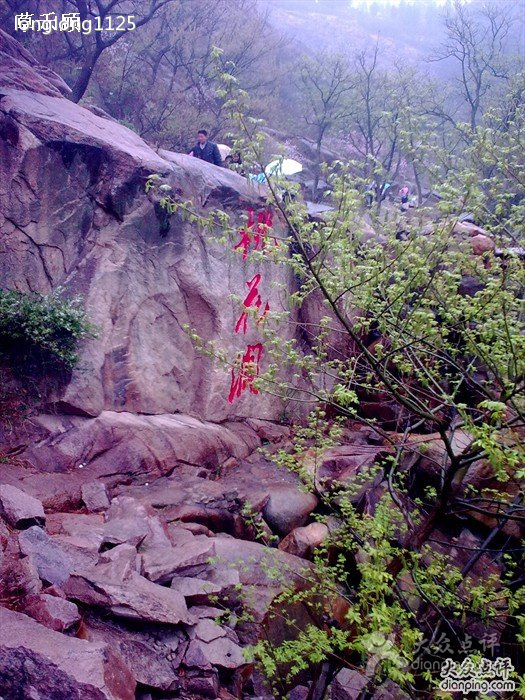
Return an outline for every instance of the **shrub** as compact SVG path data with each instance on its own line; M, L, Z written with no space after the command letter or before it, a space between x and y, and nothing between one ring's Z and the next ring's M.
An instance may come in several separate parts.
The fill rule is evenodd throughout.
M21 363L31 360L37 360L43 362L55 361L69 368L73 367L78 361L76 349L79 340L94 335L94 330L88 321L79 298L63 298L61 288L46 296L34 293L26 294L11 290L0 290L0 353Z

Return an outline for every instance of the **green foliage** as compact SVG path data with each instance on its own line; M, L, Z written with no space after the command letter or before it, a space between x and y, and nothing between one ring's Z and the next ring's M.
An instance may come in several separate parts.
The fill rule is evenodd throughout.
M76 348L79 341L94 334L93 328L87 320L80 298L63 298L61 288L48 295L26 294L10 290L0 290L0 345L3 353L12 353L17 364L22 363L29 358L44 361L56 361L70 368L78 362Z

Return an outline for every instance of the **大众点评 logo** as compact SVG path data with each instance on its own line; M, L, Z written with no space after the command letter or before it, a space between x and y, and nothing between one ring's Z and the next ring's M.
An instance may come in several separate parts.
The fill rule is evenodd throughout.
M439 684L440 689L447 692L460 692L466 695L470 693L513 692L516 686L515 681L510 678L514 671L514 667L509 657L498 657L494 660L480 657L468 656L460 662L456 662L450 658L447 658L441 668L440 675L442 679Z

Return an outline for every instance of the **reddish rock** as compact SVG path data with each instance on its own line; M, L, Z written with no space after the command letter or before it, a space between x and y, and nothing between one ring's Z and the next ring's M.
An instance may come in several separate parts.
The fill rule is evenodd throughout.
M210 642L216 639L227 636L227 631L222 627L211 619L209 618L200 619L195 626L189 629L188 634L191 639L197 639L206 642Z
M69 629L75 625L80 621L80 617L77 606L73 603L58 597L43 593L36 596L29 596L23 600L23 609L25 613L46 627L59 632L63 632Z
M182 594L185 598L189 599L193 602L201 602L205 600L210 596L221 592L224 588L220 584L196 577L183 577L177 576L172 579L170 587Z
M61 77L49 68L39 64L33 56L15 39L0 29L0 63L2 67L2 73L0 79L1 86L57 97L71 94L71 90Z
M382 446L362 444L346 444L328 449L319 457L307 459L306 465L312 475L316 479L316 483L319 490L323 491L330 488L338 483L351 485L357 475L360 475L360 488L350 495L354 502L359 500L368 490L381 481L383 472L377 465L390 451Z
M5 600L15 599L30 595L39 594L42 589L42 584L34 560L30 557L21 558L17 547L15 548L11 542L3 556L0 568L0 599Z
M279 544L279 549L290 554L303 558L307 558L312 554L313 550L321 544L325 540L328 535L328 527L321 523L316 522L303 527L297 528L291 531Z
M456 223L453 229L454 233L459 233L470 237L474 237L478 235L488 236L487 231L481 227L470 221L465 220Z
M281 582L270 575L271 571L280 571L284 580L301 580L301 572L306 573L311 566L309 562L276 549L271 549L255 542L241 541L220 534L213 540L215 548L216 562L211 568L221 566L238 574L240 582L244 585L255 585L262 589L266 586L270 589L279 587Z
M412 435L409 439L409 443L406 450L407 458L404 468L413 468L429 476L441 478L444 472L450 463L446 447L438 433L423 435ZM452 450L456 456L469 450L473 440L472 436L462 430L455 430L450 432L449 438Z
M250 417L247 421L248 425L254 429L261 440L270 443L281 443L289 439L291 434L290 427L285 425L281 425L273 422L259 420Z
M474 255L482 255L488 252L492 252L496 249L495 243L492 239L485 235L479 234L472 237L470 241Z
M81 489L82 499L87 509L92 512L103 511L109 507L110 503L105 485L102 482L94 480L83 484Z
M90 542L92 546L98 549L102 540L104 519L102 514L53 513L47 516L46 529L50 535L61 535L77 537L84 539Z
M215 421L253 414L252 394L242 396L233 408L226 400L229 375L197 352L182 326L189 323L204 339L227 338L233 357L241 347L233 331L239 312L236 304L224 303L229 289L243 290L246 276L243 264L231 265L224 256L224 245L205 235L201 228L174 215L168 222L159 213L156 196L143 190L147 175L161 173L176 196L191 199L206 214L219 206L230 211L235 224L248 205L265 208L264 194L237 174L182 154L153 150L134 131L61 97L14 89L3 74L1 121L8 123L14 133L2 141L0 181L11 185L0 189L0 223L10 241L0 275L8 288L28 289L28 278L34 291L48 292L67 280L69 294L81 293L99 331L98 338L83 343L81 364L66 384L56 390L51 398L58 410L79 416L98 416L103 410L147 414L165 414L173 422L175 413L196 412ZM259 264L264 274L270 306L277 309L282 302L275 282L288 284L292 274L284 268L264 261ZM284 404L273 397L259 395L257 416L277 420ZM277 216L274 225L283 233Z
M128 486L131 480L139 484L150 483L155 479L171 472L182 463L194 465L210 470L217 470L221 463L232 456L242 459L261 443L254 431L248 429L253 440L248 444L244 430L241 440L239 431L184 415L136 415L124 412L105 411L95 418L54 416L34 419L36 423L44 420L49 430L48 437L25 450L24 457L41 472L68 472L64 475L46 474L44 478L28 474L29 484L34 484L31 494L39 497L42 492L56 510L65 502L73 502L77 508L82 504L81 491L84 485L96 479L102 480L115 492L115 486L124 483ZM122 477L114 465L122 465ZM60 496L61 489L69 495ZM60 494L53 497L53 489Z
M97 573L113 581L122 581L127 579L133 571L138 571L140 563L136 548L129 544L122 544L100 554L96 568Z
M43 507L40 501L17 488L7 484L0 484L0 516L4 518L11 526L20 529L24 529L33 525L44 526L45 520L45 516Z
M7 700L36 697L63 700L77 698L84 700L135 700L135 682L130 672L119 657L106 644L94 643L70 637L48 629L23 614L0 608L0 695Z
M522 480L509 470L509 479L504 482L499 481L495 476L493 467L488 460L478 460L471 465L461 479L461 490L467 496L471 493L471 489L482 496L484 494L488 496L488 501L482 505L486 513L481 513L474 510L468 510L468 515L471 519L484 525L488 530L498 526L501 510L499 504L491 504L494 490L500 493L500 500L505 500L510 504L519 494L522 490ZM505 534L519 539L523 537L523 527L518 520L509 519L504 524L502 530Z

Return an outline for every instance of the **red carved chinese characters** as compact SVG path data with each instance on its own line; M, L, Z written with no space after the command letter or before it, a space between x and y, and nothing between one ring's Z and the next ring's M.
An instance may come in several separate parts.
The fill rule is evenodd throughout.
M237 374L234 367L231 373L231 382L228 400L229 403L233 403L234 399L240 397L243 391L248 387L250 392L254 394L259 394L258 390L253 385L254 379L259 375L260 367L260 362L263 351L263 346L261 342L253 345L247 344L244 356L239 353L240 363Z
M259 311L262 305L262 300L258 290L258 286L261 280L261 274L256 274L247 284L249 291L243 302L243 306L247 309L254 307ZM240 316L235 326L235 333L239 333L242 328L244 334L246 334L247 328L248 314L245 309ZM270 309L268 302L266 302L263 312L257 320L257 324L260 324L264 319Z
M254 344L247 344L244 353L240 352L238 356L237 372L235 366L231 372L231 381L228 402L232 404L235 399L240 397L244 390L248 388L251 393L258 394L258 390L253 386L254 379L259 376L261 359L263 352L263 346L261 342ZM247 225L239 231L240 237L238 243L234 246L234 250L242 249L242 257L245 261L251 248L264 251L269 237L269 231L274 227L270 210L258 212L256 222L254 209L249 208ZM243 310L235 325L235 333L241 332L246 335L248 324L248 312L249 308L255 308L259 313L256 325L262 324L270 309L268 301L266 301L261 311L263 304L259 289L262 277L258 272L247 282L248 292L243 302ZM278 245L277 240L273 236L274 244Z
M259 212L257 216L257 225L255 221L254 209L248 209L248 219L246 227L240 230L240 241L235 245L234 250L242 249L242 256L244 261L247 258L250 247L253 241L253 250L264 250L268 239L268 232L273 226L272 216L270 211ZM278 245L276 238L273 237L274 244Z

